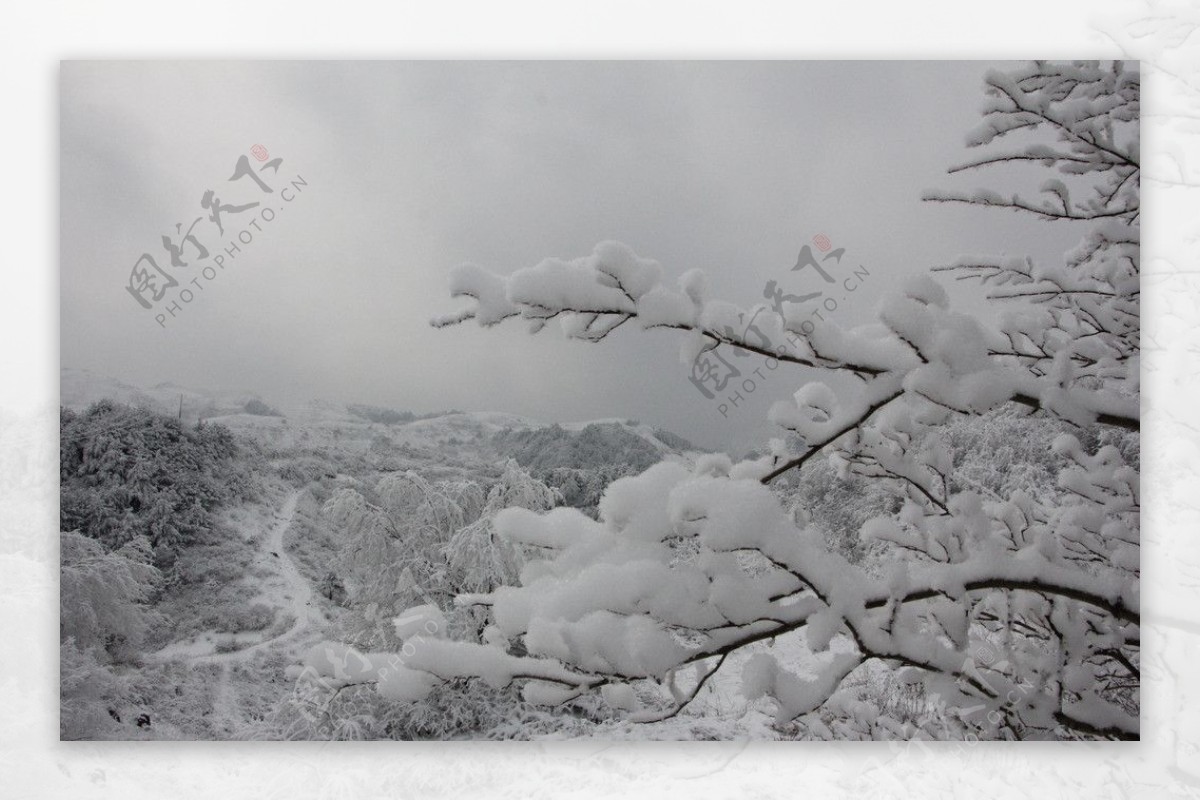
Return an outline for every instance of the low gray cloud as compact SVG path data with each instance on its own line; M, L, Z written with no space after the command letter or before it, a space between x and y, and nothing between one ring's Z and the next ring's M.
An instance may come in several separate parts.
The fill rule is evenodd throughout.
M709 446L742 448L771 433L764 410L797 387L804 376L778 370L739 408L723 415L690 384L675 334L622 329L599 347L564 341L553 327L531 338L520 325L432 330L427 320L458 307L447 293L447 271L467 261L504 273L552 256L585 256L597 242L613 238L662 263L670 275L698 267L710 272L713 294L744 304L760 302L766 281L786 278L801 246L822 232L872 275L839 312L848 323L867 319L878 296L902 279L964 252L1029 253L1049 259L1062 251L1073 235L1014 215L920 203L922 188L971 186L944 170L964 157L964 133L978 122L984 62L452 62L173 63L68 62L62 66L61 362L144 385L167 381L200 387L255 390L269 399L322 398L414 409L497 409L549 420L631 417L661 425ZM227 187L236 159L257 142L281 159L278 184L301 175L307 187L286 205L164 329L123 289L130 269L142 251L161 252L160 237L200 215L203 192Z

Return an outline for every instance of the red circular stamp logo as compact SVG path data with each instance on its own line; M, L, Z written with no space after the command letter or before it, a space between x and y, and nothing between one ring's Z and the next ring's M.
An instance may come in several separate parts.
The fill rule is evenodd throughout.
M257 160L261 162L267 160L269 154L266 148L260 144L255 144L251 149L251 153L255 158Z
M813 244L822 252L828 252L832 246L830 239L822 233L815 236L812 239Z

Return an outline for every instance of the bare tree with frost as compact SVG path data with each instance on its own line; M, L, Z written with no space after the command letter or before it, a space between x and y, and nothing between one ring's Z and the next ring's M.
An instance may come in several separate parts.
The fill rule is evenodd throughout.
M916 278L880 306L876 324L847 330L829 319L815 324L799 305L748 309L708 297L703 274L693 270L669 284L657 264L612 241L573 261L550 259L503 277L470 265L454 272L451 292L474 302L436 326L474 321L485 327L521 317L536 331L557 318L568 337L597 343L626 323L684 332L683 361L722 347L758 352L795 369L799 390L770 414L800 448L775 440L767 457L736 463L721 455L701 457L692 468L668 461L612 483L601 500L598 521L568 507L542 513L512 508L494 518L499 535L534 552L514 585L457 597L457 604L488 608L491 624L481 643L454 641L439 635L437 610L425 606L396 619L401 652L344 658L347 651L325 646L309 662L336 686L373 682L390 699L420 699L443 681L475 676L497 687L520 681L527 701L555 705L598 691L609 706L640 722L674 716L740 650L798 631L822 658L817 676L799 677L761 646L743 665L743 693L773 700L779 721L814 721L823 708L855 714L837 695L851 672L877 660L920 682L954 712L957 736L1138 738L1139 663L1139 484L1137 466L1139 334L1138 71L1130 63L1035 63L1011 73L989 73L984 121L967 142L985 154L951 172L1019 162L1051 175L1034 195L928 193L927 200L999 207L1087 230L1077 248L1053 265L1018 259L963 258L941 270L959 279L979 279L1002 310L995 325L956 310L932 275ZM868 521L860 535L890 543L898 557L883 577L851 564L786 512L771 483L824 453L844 471L886 483L899 497L898 511ZM1060 466L1056 486L1001 495L955 480L955 462L940 436L949 421L1012 406L1072 429L1044 444ZM867 721L874 736L920 736L886 719ZM646 685L663 687L661 702L647 701ZM738 333L753 318L761 335ZM852 647L830 648L836 636Z

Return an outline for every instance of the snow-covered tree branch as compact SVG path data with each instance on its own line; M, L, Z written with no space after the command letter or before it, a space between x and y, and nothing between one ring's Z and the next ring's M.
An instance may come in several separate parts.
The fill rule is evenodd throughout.
M449 678L477 677L496 687L519 682L528 701L556 706L597 690L610 707L640 721L661 720L686 708L707 681L738 652L800 631L820 660L814 675L799 675L761 648L741 662L744 695L772 699L778 720L820 729L820 710L837 708L846 679L872 662L897 670L951 707L960 733L997 737L1138 737L1139 655L1139 397L1138 72L1128 63L1035 64L1009 74L989 73L984 122L967 140L981 149L1024 136L1027 141L955 167L954 172L1016 162L1065 176L1042 182L1043 199L927 192L927 199L1012 208L1089 229L1061 263L1037 265L1026 259L963 257L941 270L988 285L1002 310L995 325L957 309L932 274L910 279L879 307L876 323L854 329L812 319L798 303L746 308L709 297L703 275L694 269L669 282L661 266L612 241L575 260L549 259L504 277L471 265L453 273L451 293L472 300L465 310L433 321L435 326L525 319L535 333L556 318L567 337L599 343L625 323L684 332L680 358L688 365L709 348L733 347L761 354L793 367L797 392L771 409L771 420L787 433L761 458L736 463L725 455L705 455L689 466L667 461L609 485L594 520L573 509L508 509L494 515L495 534L528 555L514 583L458 596L457 605L488 609L488 625L477 641L399 634L400 653L349 656L328 646L309 662L324 676L345 683L375 683L386 697L415 700ZM859 535L895 555L883 573L850 562L787 508L781 481L820 455L842 472L886 485L895 498L895 510L867 521ZM1042 448L1056 483L998 490L967 480L946 432L963 415L987 420L1011 407L1060 429Z

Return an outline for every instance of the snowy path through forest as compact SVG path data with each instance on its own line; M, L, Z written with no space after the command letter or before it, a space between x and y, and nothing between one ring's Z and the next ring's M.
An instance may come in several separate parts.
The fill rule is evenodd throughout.
M172 643L151 656L154 660L163 661L178 659L190 664L230 664L248 661L258 653L294 640L307 631L322 629L328 622L314 599L313 589L284 548L284 535L293 523L298 503L304 490L295 490L289 494L279 510L274 513L275 522L268 534L262 538L255 560L256 566L265 566L273 573L257 587L259 594L257 600L274 608L278 614L286 614L294 618L291 626L281 633L241 649L222 653L215 651L211 636ZM205 648L203 652L197 652L198 647Z

